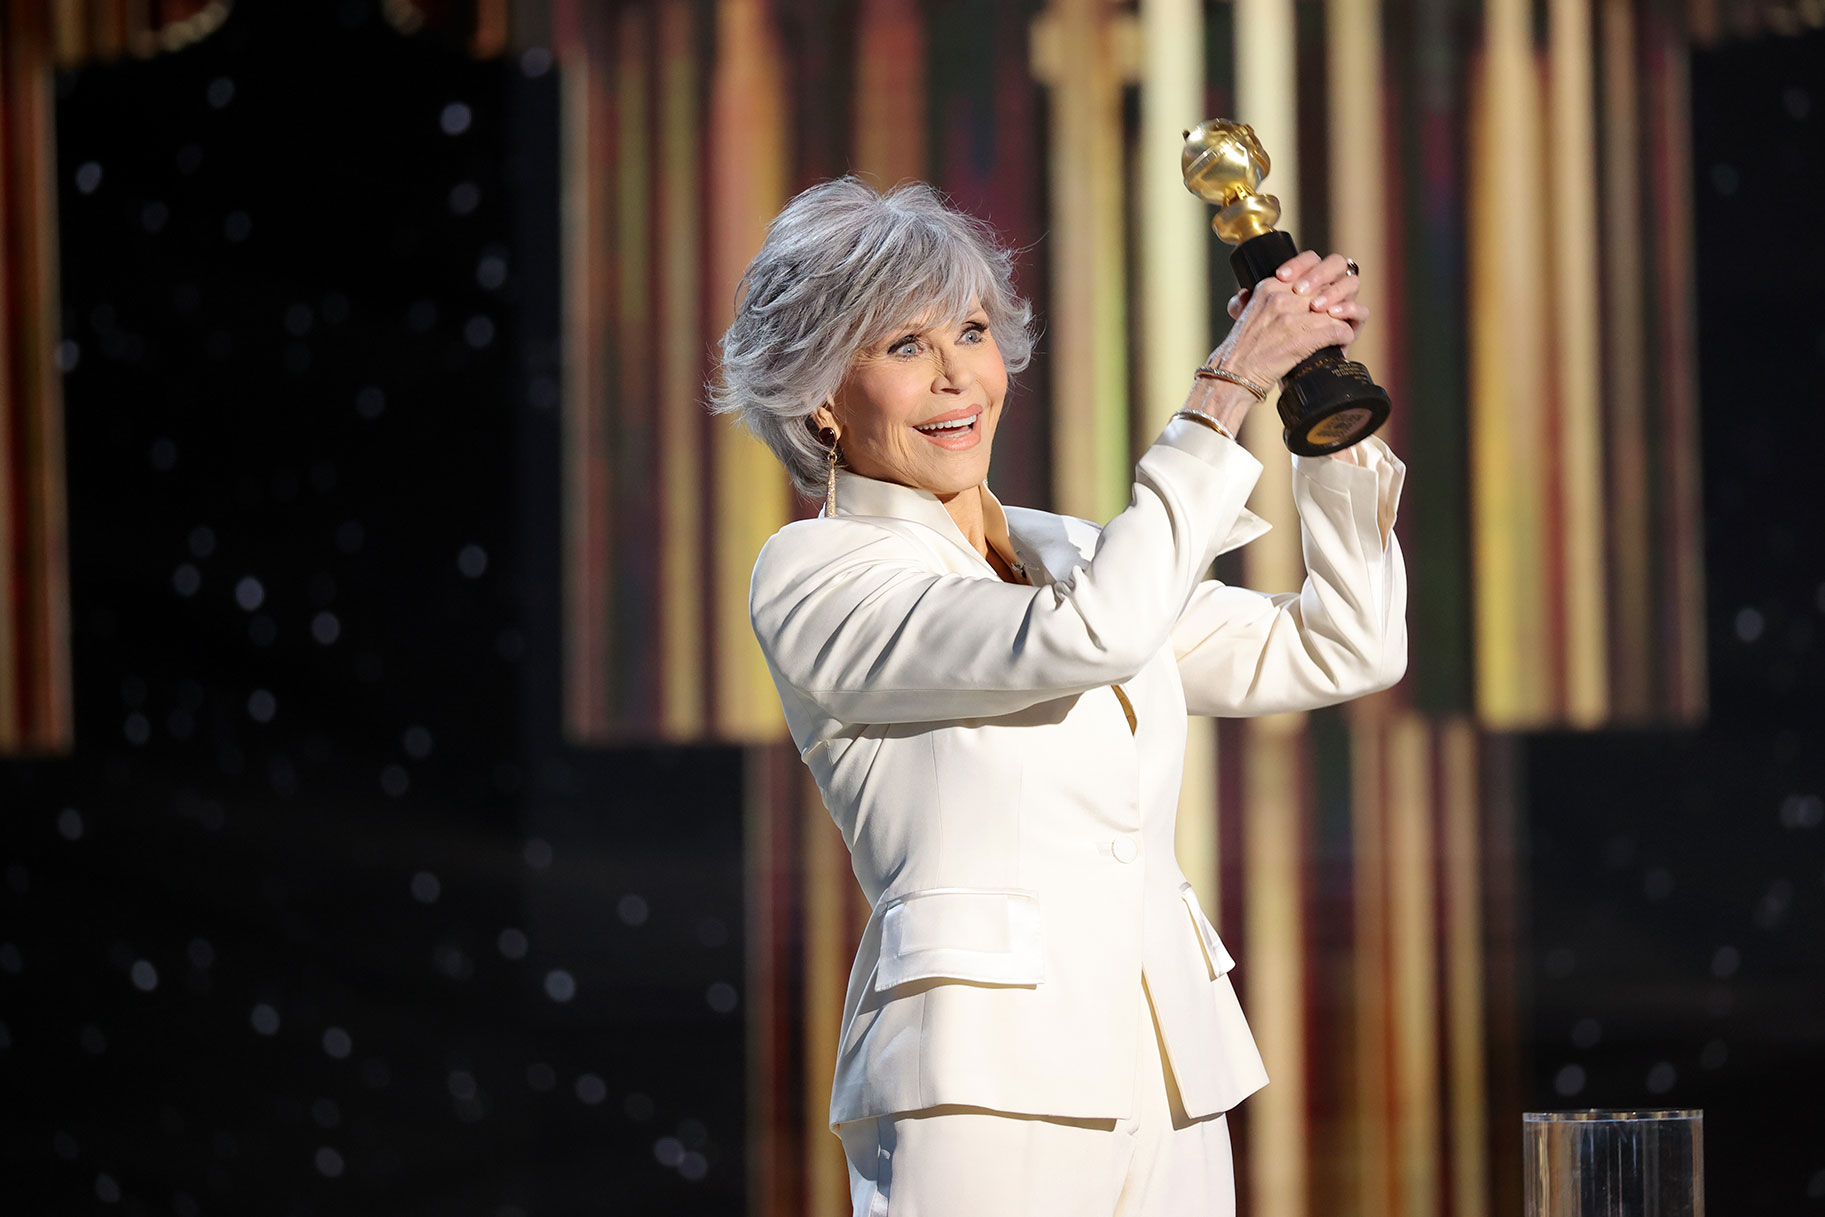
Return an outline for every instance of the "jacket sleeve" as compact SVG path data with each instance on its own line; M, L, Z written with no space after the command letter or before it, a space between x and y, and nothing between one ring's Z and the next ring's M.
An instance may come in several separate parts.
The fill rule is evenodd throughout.
M1200 583L1171 633L1188 710L1201 715L1247 716L1316 708L1391 686L1404 674L1407 654L1405 566L1393 526L1406 467L1379 437L1371 436L1356 448L1361 465L1329 457L1294 457L1293 490L1307 575L1298 593L1266 594L1209 580Z
M1037 588L978 576L934 572L914 543L862 519L816 519L788 524L762 547L749 591L754 630L775 677L839 722L879 724L996 716L1068 694L1131 678L1161 648L1260 475L1261 465L1244 448L1193 422L1175 418L1138 462L1130 505L1101 530L1092 557L1055 584Z

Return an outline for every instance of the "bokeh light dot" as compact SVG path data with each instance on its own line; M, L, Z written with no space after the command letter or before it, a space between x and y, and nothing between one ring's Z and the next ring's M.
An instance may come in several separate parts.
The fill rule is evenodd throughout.
M466 577L472 579L478 578L487 571L488 557L486 552L480 545L470 544L462 547L457 556L457 565L460 572Z
M136 988L144 992L151 992L158 987L158 976L155 966L149 961L142 959L133 964L129 974L132 982Z
M553 1001L562 1003L570 1001L576 995L577 987L574 977L565 969L553 969L546 974L543 984L547 996Z
M1586 1080L1586 1074L1583 1067L1574 1063L1563 1066L1555 1075L1553 1086L1555 1093L1562 1097L1570 1098L1583 1091Z
M727 982L719 981L711 984L706 990L705 997L707 1003L714 1012L725 1014L732 1012L738 1004L738 994L735 986Z
M254 1030L262 1036L271 1036L276 1034L280 1027L281 1021L278 1011L269 1003L257 1003L250 1012L250 1023Z
M573 1087L577 1097L584 1105L594 1106L600 1105L607 1097L607 1088L605 1082L599 1075L592 1072L587 1072L578 1076Z
M414 874L410 882L410 889L414 899L427 905L437 902L441 893L441 883L433 872L421 870Z
M352 1038L346 1030L338 1026L332 1026L325 1029L321 1041L324 1053L334 1059L343 1060L348 1058L352 1051Z

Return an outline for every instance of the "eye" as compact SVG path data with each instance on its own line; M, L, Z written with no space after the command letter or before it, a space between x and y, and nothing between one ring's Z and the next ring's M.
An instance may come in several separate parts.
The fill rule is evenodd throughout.
M894 341L888 348L888 353L898 355L910 348L917 348L918 340L915 335L908 334Z
M960 340L965 341L973 345L983 343L988 330L988 324L981 322L971 322L966 328Z

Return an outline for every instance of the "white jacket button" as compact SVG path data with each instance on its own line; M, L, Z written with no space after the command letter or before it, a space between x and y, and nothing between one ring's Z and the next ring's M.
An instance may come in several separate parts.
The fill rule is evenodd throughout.
M1132 837L1119 837L1114 840L1111 847L1114 856L1119 862L1126 863L1132 862L1138 854L1138 849Z

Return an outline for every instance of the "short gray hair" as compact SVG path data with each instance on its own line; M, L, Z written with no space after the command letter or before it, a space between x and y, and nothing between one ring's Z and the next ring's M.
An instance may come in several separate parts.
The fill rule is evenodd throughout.
M856 351L936 312L943 321L962 321L979 301L1009 373L1026 368L1034 345L1031 306L1015 293L1012 282L1013 251L1001 245L989 224L952 206L929 184L912 180L883 194L852 175L814 185L794 197L770 224L765 241L738 285L734 320L722 337L720 377L711 387L709 405L716 413L735 414L782 462L799 492L813 499L824 493L826 451L807 420L839 387Z

